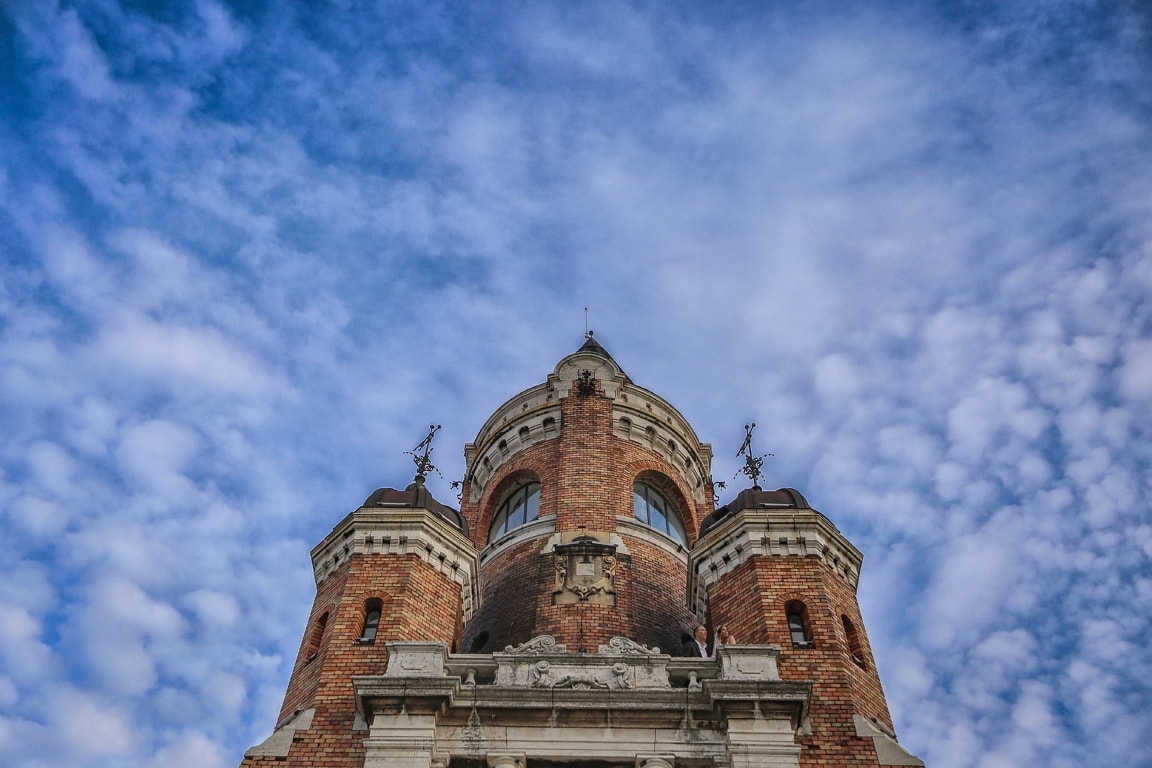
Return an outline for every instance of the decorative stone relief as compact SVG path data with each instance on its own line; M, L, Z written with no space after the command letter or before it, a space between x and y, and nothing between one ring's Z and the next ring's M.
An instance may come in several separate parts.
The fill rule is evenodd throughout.
M528 671L528 683L530 687L543 688L570 688L578 690L599 689L629 689L634 687L630 666L619 661L606 670L601 669L559 674L554 673L551 663L545 659L535 663Z
M596 654L568 654L564 645L558 644L549 636L541 636L515 648L509 646L504 653L492 654L497 666L494 685L529 688L587 690L591 689L622 690L641 688L670 688L667 666L670 657L625 638L614 638L600 647Z
M576 537L571 543L554 545L555 582L553 592L553 603L557 605L568 605L582 602L591 604L615 606L615 588L614 581L617 562L614 545L602 543L589 534Z
M446 673L444 664L448 646L441 643L427 642L390 642L386 644L389 655L388 667L384 675L390 677L398 676L411 677L441 677Z
M548 653L566 653L567 649L566 645L558 644L552 636L546 635L541 635L522 644L514 647L510 645L505 647L505 653L519 655L538 655Z
M649 648L632 640L621 637L613 637L607 645L600 645L598 648L599 653L604 654L613 653L623 655L630 655L647 656L660 654L660 649L657 647Z

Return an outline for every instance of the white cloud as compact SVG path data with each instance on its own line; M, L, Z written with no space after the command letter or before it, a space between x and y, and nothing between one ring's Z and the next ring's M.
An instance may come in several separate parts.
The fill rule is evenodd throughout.
M2 763L230 765L274 720L311 597L308 547L376 485L403 485L412 469L404 455L431 419L445 424L439 455L449 479L463 471L458 448L505 397L542 379L556 359L579 344L586 304L599 337L634 377L680 405L716 452L715 479L731 478L742 424L757 420L770 482L798 487L866 552L861 599L902 738L934 766L1130 762L1150 724L1139 640L1149 632L1148 446L1152 267L1148 125L1135 94L1148 92L1147 38L1136 12L1002 5L956 19L865 4L818 20L805 5L695 13L602 5L511 14L494 5L464 16L332 8L305 33L299 9L252 15L205 0L178 18L95 3L17 8L19 110L4 104L1 238L7 259L0 299L0 497L7 512L0 534L14 543L0 581L0 699L23 709L0 719ZM102 746L73 730L36 753L71 698L110 733Z

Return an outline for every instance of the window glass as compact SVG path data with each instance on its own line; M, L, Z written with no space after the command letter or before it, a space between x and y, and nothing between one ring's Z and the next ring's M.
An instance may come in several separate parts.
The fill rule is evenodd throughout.
M656 489L646 483L640 482L634 484L633 494L634 502L634 514L636 519L662 532L682 544L686 543L685 528L675 505Z
M636 489L642 489L647 487L637 483L634 489L634 513L636 519L643 523L647 524L649 520L648 515L648 507L647 502L642 492L635 490Z
M490 542L507 532L539 518L539 504L540 484L536 482L529 482L512 492L502 504L494 517L488 538Z
M372 610L366 615L363 631L360 640L364 643L373 643L377 634L380 618L380 610Z

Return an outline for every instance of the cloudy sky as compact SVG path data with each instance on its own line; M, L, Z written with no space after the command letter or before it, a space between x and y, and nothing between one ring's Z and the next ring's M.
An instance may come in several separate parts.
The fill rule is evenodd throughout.
M1139 1L694 3L690 2L385 3L149 2L8 0L0 13L0 765L230 768L271 730L314 592L308 550L374 489L410 481L409 449L438 421L436 496L453 504L464 444L504 399L538 382L583 341L585 305L598 338L636 381L676 404L715 450L714 479L731 481L745 422L756 420L770 487L796 486L865 552L861 604L900 738L934 768L1152 764L1152 480L1152 10Z

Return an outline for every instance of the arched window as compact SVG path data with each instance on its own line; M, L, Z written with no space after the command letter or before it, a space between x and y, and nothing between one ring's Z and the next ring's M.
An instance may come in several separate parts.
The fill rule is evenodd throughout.
M329 612L325 612L319 618L314 626L310 635L307 649L305 655L306 661L310 661L316 657L318 653L329 616Z
M848 645L848 649L853 661L861 667L865 667L864 655L859 635L854 625L846 615L842 615L841 617Z
M636 482L633 489L634 503L634 514L637 520L659 530L682 544L686 544L686 536L684 526L676 506L651 485L643 482Z
M785 611L790 635L793 648L811 648L813 645L806 607L804 603L798 600L788 601L785 607Z
M493 541L505 533L539 518L539 508L540 482L531 481L514 490L501 505L493 519L488 538L489 542Z
M365 602L365 617L362 632L358 642L362 644L371 644L375 641L378 631L382 609L382 601L377 598L371 598Z

